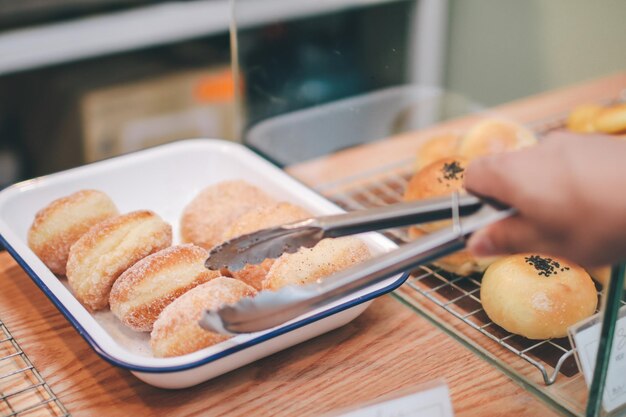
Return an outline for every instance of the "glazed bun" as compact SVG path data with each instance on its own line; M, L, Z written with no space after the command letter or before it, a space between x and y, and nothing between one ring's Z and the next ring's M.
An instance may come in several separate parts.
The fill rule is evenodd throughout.
M233 222L249 210L262 206L275 204L275 201L262 191L244 181L237 180L222 182L208 187L201 191L184 209L181 220L181 234L184 242L193 243L206 249L210 249L221 242L224 234Z
M111 310L124 324L136 331L151 331L154 322L165 307L188 290L219 276L218 272L207 270L204 265L207 255L207 250L191 244L173 246L152 254L137 262L123 273L114 283L109 298Z
M239 217L225 233L222 240L226 241L242 235L252 233L262 229L270 228L302 220L311 217L311 213L298 206L284 202L268 206L262 206L251 210ZM262 283L274 262L274 259L267 259L260 264L254 265L247 265L242 269L238 271L228 271L233 277L242 281L258 290L262 289Z
M416 157L416 169L420 169L434 162L444 158L456 156L460 140L460 136L454 133L444 133L430 138L419 147Z
M468 162L465 158L459 157L447 157L439 160L428 165L415 173L408 184L404 194L404 201L411 201L420 200L450 195L455 191L464 192L464 173ZM450 221L446 220L420 225L415 227L423 231L430 232L443 228L450 224Z
M566 124L567 129L574 132L583 133L590 133L596 131L595 125L595 121L597 117L602 110L602 107L594 104L580 105L569 114Z
M626 132L626 103L612 106L601 110L597 115L594 122L595 129L599 132L610 134L617 134Z
M518 124L509 121L489 119L478 123L471 128L462 139L459 147L458 154L470 160L477 157L515 150L536 144L537 140L534 134L526 128Z
M66 266L70 248L76 241L94 225L118 214L118 210L112 201L105 193L95 190L82 190L65 197L57 199L38 212L28 232L28 245L52 272L58 275L66 275Z
M263 289L276 290L288 285L301 285L313 283L372 257L369 249L360 239L353 237L344 237L333 239L324 239L312 248L304 248L293 254L284 254L274 262L263 283Z
M175 300L163 310L154 324L150 340L152 351L155 357L168 357L184 355L227 340L229 336L214 333L201 328L198 323L205 309L215 309L225 304L234 303L244 297L253 297L257 290L238 280L224 277L219 277L195 287Z
M483 278L480 292L483 308L491 320L508 331L530 339L544 339L565 337L570 326L594 314L598 299L595 287L588 273L582 268L572 263L553 257L546 257L541 255L519 254L500 259L487 268Z
M113 284L121 274L138 261L151 254L172 245L172 233L171 226L166 223L157 215L150 211L136 211L127 214L114 217L99 223L94 226L77 241L70 249L67 266L67 274L68 282L76 297L80 302L92 311L103 309L108 305L111 288Z

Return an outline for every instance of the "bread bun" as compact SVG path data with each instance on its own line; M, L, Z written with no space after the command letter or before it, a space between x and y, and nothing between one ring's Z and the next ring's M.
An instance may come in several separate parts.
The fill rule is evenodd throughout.
M499 259L498 257L489 257L475 258L466 250L460 250L437 260L432 262L432 264L446 271L462 276L467 276L476 273L482 273L492 263ZM409 238L413 240L426 236L428 233L416 227L411 227L408 232Z
M523 126L509 121L490 119L479 122L470 129L462 139L460 144L458 154L470 160L477 157L515 150L536 144L537 140L534 134L528 129Z
M443 158L452 157L457 155L458 148L460 141L460 136L455 133L444 133L430 138L419 147L416 157L416 169L420 169L434 162Z
M218 272L207 270L204 265L207 255L207 250L191 244L173 246L152 254L137 262L123 273L113 284L109 298L111 310L124 324L137 331L152 331L153 324L163 309L174 300L189 290L201 284L219 276Z
M270 228L302 220L311 217L311 213L298 206L284 202L268 206L262 206L251 210L244 214L235 221L223 236L222 240L226 241L242 235L252 233L262 229ZM267 259L260 264L254 265L247 265L242 269L238 271L228 271L234 278L239 279L258 290L262 289L262 283L274 262L274 259Z
M214 333L201 328L198 323L204 310L218 308L224 304L233 303L246 296L253 296L257 293L255 289L238 280L224 277L219 277L195 287L172 302L163 310L154 324L150 341L153 354L157 357L168 357L184 355L227 340L229 336Z
M136 211L127 214L114 217L97 224L81 237L70 249L67 266L67 274L68 282L76 297L85 306L93 311L105 308L108 304L111 287L117 278L126 270L138 261L151 254L172 245L172 228L157 215L150 211Z
M519 254L502 258L488 267L483 277L480 294L483 307L486 313L493 322L510 332L532 339L544 339L565 337L570 326L590 316L595 312L597 304L597 295L595 287L588 273L581 267L558 258L539 255Z
M210 249L221 242L225 232L235 220L248 211L261 206L274 204L276 202L262 191L244 181L237 180L222 182L208 187L201 191L184 209L181 220L181 234L184 242L193 243L206 249Z
M117 215L118 211L115 205L105 193L95 190L83 190L55 200L37 213L28 233L28 245L52 272L58 275L66 275L66 266L70 248L77 240L93 226L102 221Z
M451 157L441 159L433 163L428 165L415 173L408 184L404 194L404 201L410 201L420 200L450 195L456 191L464 191L464 173L468 162L465 158L459 157ZM414 226L416 228L428 232L438 230L452 223L447 220Z
M603 108L600 106L593 104L577 106L569 115L566 124L567 129L573 132L584 133L591 133L596 131L595 124L596 118Z
M293 254L284 254L274 262L263 283L263 289L276 290L288 285L302 285L316 282L369 258L371 254L368 248L360 239L353 237L344 237L333 239L324 239L312 248L304 248Z
M497 257L485 257L477 258L473 256L466 250L462 250L448 255L433 262L433 265L437 266L445 270L461 276L467 276L476 273L481 273L485 271L487 267L500 258Z
M610 134L616 134L626 132L626 103L611 106L600 111L595 118L594 125L595 129L599 132Z

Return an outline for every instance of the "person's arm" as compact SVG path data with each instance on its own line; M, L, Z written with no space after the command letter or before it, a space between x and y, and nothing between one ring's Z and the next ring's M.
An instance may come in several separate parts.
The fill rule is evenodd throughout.
M542 140L540 145L516 152L500 154L477 159L468 166L465 176L467 190L483 196L490 197L516 208L519 214L475 233L468 242L468 248L473 254L482 256L509 253L538 252L563 257L587 266L605 265L626 260L626 140L600 136L580 135L561 133Z

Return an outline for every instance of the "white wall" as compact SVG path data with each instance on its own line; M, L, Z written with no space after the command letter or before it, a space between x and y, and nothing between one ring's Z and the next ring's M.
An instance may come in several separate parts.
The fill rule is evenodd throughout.
M450 23L445 77L447 88L464 94L483 104L492 105L588 79L595 78L621 70L626 71L626 0L450 0Z

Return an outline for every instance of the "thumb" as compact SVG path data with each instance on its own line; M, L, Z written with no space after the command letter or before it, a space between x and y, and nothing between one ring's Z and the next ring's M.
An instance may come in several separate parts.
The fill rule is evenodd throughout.
M467 248L473 256L481 257L505 254L510 254L545 250L545 240L535 228L521 217L512 217L489 226L474 233L468 241Z

